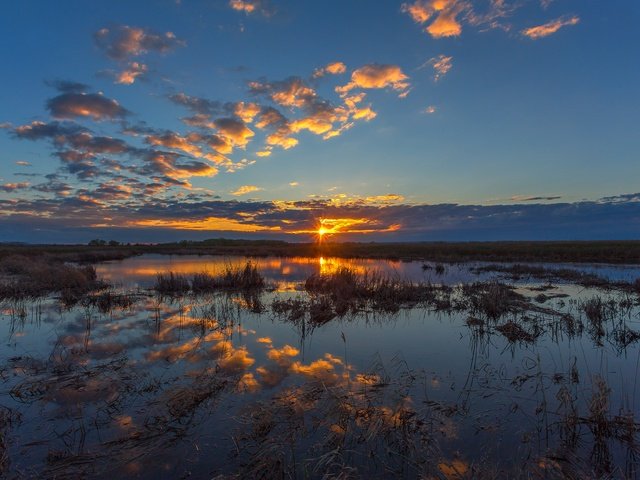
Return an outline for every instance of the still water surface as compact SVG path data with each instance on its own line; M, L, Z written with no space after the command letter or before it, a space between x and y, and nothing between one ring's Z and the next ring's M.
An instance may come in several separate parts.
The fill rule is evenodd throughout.
M425 308L403 309L394 314L370 312L344 316L317 327L275 315L269 307L273 299L306 298L302 283L313 273L330 273L342 265L360 272L378 270L409 280L452 284L496 279L497 273L472 274L470 268L481 264L448 265L441 276L419 262L291 258L252 258L271 287L260 295L213 295L201 297L160 298L149 291L158 272L217 273L229 265L244 265L245 257L145 256L98 265L98 274L122 292L136 292L136 302L130 307L104 312L93 306L62 307L56 298L20 305L3 305L0 322L2 378L0 404L7 410L3 436L9 470L16 477L99 478L129 476L139 478L210 478L220 475L315 478L341 473L364 478L471 478L475 476L560 478L574 474L577 478L604 476L636 478L635 413L640 411L637 377L640 354L638 343L619 341L620 326L640 332L638 297L605 322L605 334L596 334L579 303L596 296L619 305L629 295L558 283L544 291L549 298L536 304L571 315L582 329L544 313L517 313L501 320L544 324L534 341L511 341L497 331L468 326L469 312L435 312ZM640 277L637 267L611 266L574 267L618 280ZM516 290L532 298L539 295L540 282L522 278ZM624 431L621 418L632 426Z

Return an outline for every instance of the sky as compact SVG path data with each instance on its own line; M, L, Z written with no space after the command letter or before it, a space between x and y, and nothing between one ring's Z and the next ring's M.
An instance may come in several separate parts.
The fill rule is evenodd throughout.
M640 239L640 28L640 2L633 0L322 0L268 0L42 1L5 2L0 25L0 241L75 243L97 238L151 242L220 237L311 240L320 229L332 240L374 241Z

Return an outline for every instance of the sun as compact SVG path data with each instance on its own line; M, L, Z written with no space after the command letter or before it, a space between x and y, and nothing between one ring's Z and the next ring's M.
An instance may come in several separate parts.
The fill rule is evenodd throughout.
M329 230L323 227L320 227L317 232L320 237L322 237L329 232Z

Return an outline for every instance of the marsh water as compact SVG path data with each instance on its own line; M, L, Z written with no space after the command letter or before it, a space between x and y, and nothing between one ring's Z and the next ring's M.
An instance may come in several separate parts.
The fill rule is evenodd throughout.
M328 478L634 478L638 475L637 416L640 411L640 388L638 384L640 313L638 294L609 289L595 289L560 281L541 281L531 277L509 278L495 272L473 273L478 264L435 265L416 262L322 258L251 258L267 282L265 291L160 297L151 290L158 272L216 273L231 265L244 265L246 257L142 256L97 265L98 276L114 285L115 293L130 295L132 303L107 309L85 302L67 308L56 298L3 304L0 319L0 362L3 460L10 478ZM530 300L533 308L507 314L491 322L474 312L417 305L390 312L369 309L348 313L319 324L273 312L273 300L307 299L304 283L311 274L330 274L344 265L357 272L378 271L409 281L456 286L464 283L502 281ZM640 278L638 266L564 266L621 282ZM598 323L591 318L585 305L597 298L605 313ZM527 335L514 336L497 327L506 323L521 325Z

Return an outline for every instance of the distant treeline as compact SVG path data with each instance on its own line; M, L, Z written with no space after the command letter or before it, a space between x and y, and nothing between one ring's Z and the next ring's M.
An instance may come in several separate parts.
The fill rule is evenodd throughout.
M184 241L172 243L146 244L125 244L113 241L94 240L88 245L28 245L0 244L0 258L9 255L52 255L64 261L88 263L117 259L148 253L184 255L219 255L300 257L330 257L387 259L403 261L415 260L445 262L485 261L498 262L552 262L640 264L640 241L594 241L512 242L425 242L403 243L362 243L358 242L295 243L271 240L250 240L217 238L201 241Z

